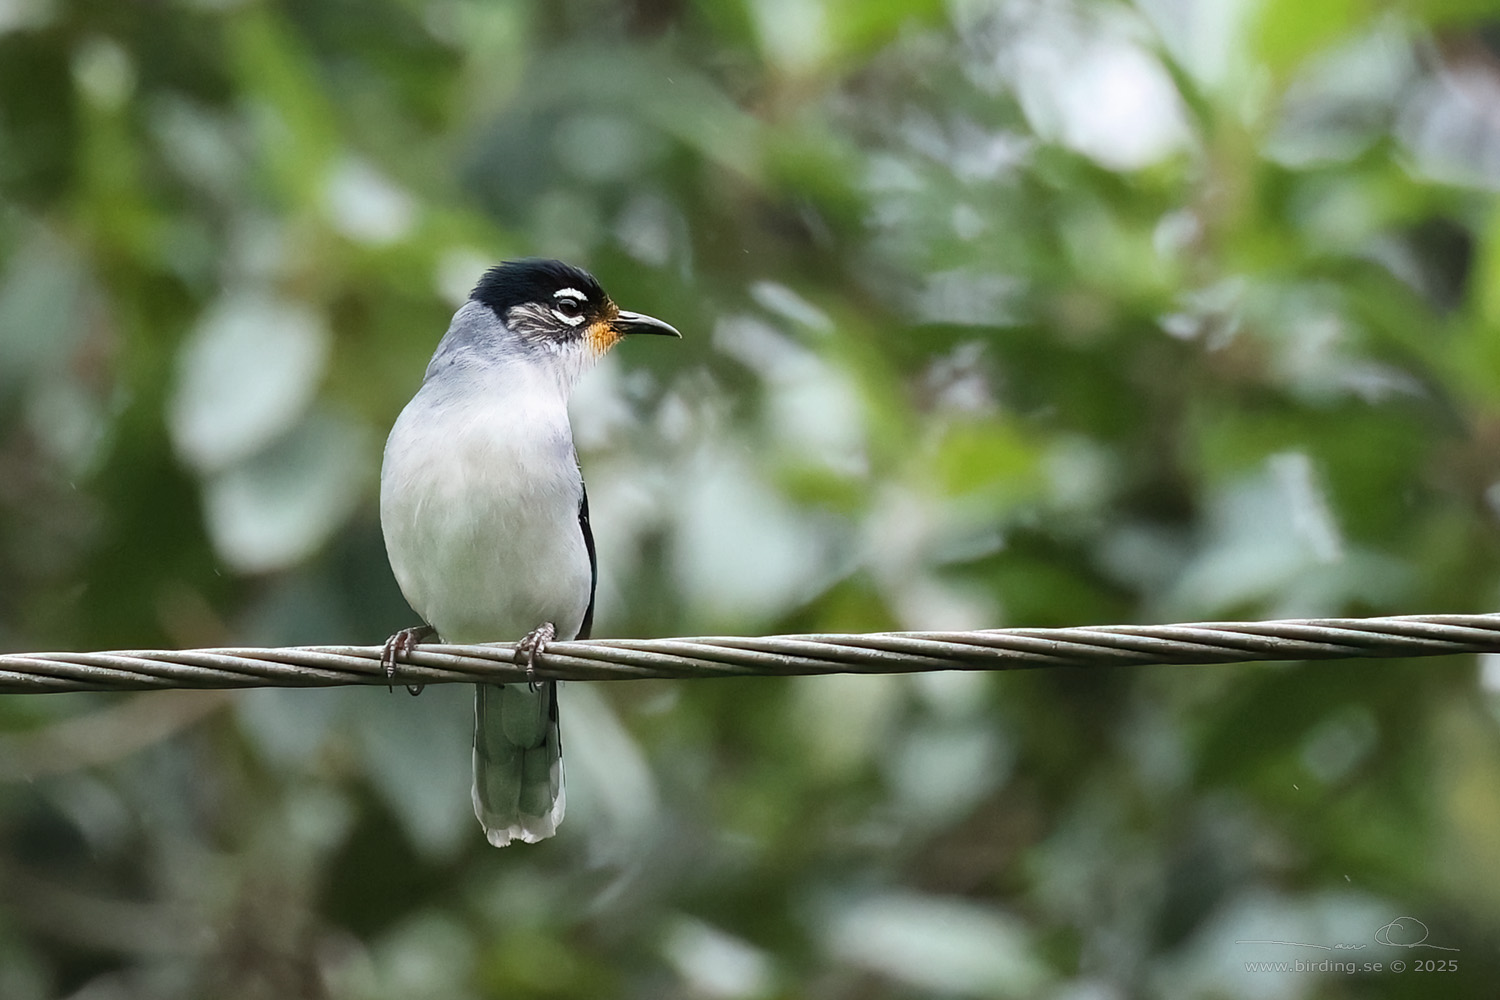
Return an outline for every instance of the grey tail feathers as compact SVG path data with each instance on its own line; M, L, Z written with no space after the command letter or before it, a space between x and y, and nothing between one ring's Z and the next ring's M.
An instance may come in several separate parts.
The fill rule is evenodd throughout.
M545 680L532 689L528 684L476 685L473 805L491 845L504 846L515 840L533 843L554 835L565 811L560 731L558 721L557 682Z

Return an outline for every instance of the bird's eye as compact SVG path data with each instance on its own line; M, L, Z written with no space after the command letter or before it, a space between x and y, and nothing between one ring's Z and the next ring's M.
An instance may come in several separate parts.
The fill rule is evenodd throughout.
M582 293L574 289L561 289L553 295L552 309L555 316L561 321L570 326L577 326L583 322L586 299Z

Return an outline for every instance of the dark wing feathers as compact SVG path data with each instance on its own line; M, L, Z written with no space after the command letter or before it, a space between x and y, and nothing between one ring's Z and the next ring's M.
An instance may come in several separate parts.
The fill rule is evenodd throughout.
M587 493L584 487L578 516L579 524L589 558L591 570L589 601L576 638L582 641L590 638L593 621L598 574L596 548L590 524Z

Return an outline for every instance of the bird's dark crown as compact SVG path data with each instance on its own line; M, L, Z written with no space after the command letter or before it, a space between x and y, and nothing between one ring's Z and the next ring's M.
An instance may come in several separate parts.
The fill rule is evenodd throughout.
M487 270L470 294L472 300L488 307L503 320L514 307L534 303L552 303L556 292L563 289L575 289L586 297L590 313L602 310L609 299L597 280L587 271L558 260L541 258L527 258L503 262Z

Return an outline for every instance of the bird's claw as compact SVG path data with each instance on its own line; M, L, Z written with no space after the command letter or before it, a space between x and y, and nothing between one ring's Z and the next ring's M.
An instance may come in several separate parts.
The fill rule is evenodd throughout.
M435 629L427 625L404 628L393 635L384 644L381 659L381 664L386 677L389 691L393 691L393 686L398 672L397 661L408 654L419 643L435 635ZM405 684L408 693L413 696L419 695L425 687L420 684Z
M536 671L536 660L547 644L556 638L556 628L552 622L544 622L517 643L517 650L523 654L529 688L535 692L539 683Z

